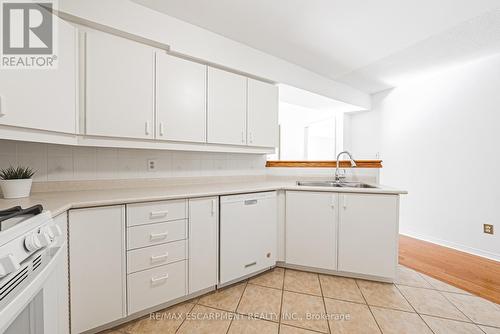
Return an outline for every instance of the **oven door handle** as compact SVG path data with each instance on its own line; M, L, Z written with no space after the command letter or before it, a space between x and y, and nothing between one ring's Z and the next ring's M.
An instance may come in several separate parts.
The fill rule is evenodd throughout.
M63 260L64 253L63 249L66 249L66 242L64 242L55 252L51 257L48 264L36 275L20 293L2 309L0 309L0 333L3 333L33 299L44 286L45 283L58 264ZM51 251L49 248L47 251Z

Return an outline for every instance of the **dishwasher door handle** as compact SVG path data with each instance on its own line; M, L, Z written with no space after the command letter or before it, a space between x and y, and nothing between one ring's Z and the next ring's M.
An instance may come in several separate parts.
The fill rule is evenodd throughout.
M244 201L244 205L254 205L258 203L259 202L255 199L251 199L253 200L246 200Z

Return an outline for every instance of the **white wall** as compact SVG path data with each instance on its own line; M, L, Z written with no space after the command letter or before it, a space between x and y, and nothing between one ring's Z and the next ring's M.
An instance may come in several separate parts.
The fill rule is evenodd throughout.
M384 167L381 171L381 183L408 190L409 194L402 199L400 232L480 255L500 260L500 212L499 207L500 169L500 55L444 70L427 77L422 77L392 90L379 93L373 96L373 111L351 115L351 148L355 156L370 156L380 152ZM487 235L482 232L483 223L495 224L496 235Z
M363 109L370 109L370 99L369 95L344 84L332 80L288 62L188 23L155 11L127 0L61 0L59 4L59 9L66 13L162 43L170 45L172 50L181 53L276 81L359 106Z
M173 151L126 149L81 147L0 140L0 169L19 164L28 166L37 170L34 181L57 181L80 180L155 178L176 177L216 176L221 175L257 175L266 173L265 165L266 155L188 152ZM148 159L155 159L157 163L156 171L152 172L147 171L147 163Z

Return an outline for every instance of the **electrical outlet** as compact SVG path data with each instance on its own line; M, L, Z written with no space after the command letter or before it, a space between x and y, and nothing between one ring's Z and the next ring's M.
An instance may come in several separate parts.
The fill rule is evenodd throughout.
M156 160L149 159L148 161L147 159L147 170L150 171L155 171L156 169Z
M491 224L483 224L483 232L487 234L494 234L494 226Z

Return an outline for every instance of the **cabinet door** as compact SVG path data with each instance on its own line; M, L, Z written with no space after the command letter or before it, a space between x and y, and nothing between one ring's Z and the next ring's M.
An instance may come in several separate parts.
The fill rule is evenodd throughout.
M247 143L249 146L272 147L277 146L278 124L278 87L274 85L252 79L248 79L248 124Z
M217 285L218 259L218 199L214 197L212 198L190 199L189 204L189 294Z
M52 16L58 29L58 46L57 50L58 66L54 69L28 69L24 70L0 69L0 124L28 128L46 130L64 133L76 133L76 89L77 81L76 76L77 66L76 30L71 24L58 18L57 16Z
M246 145L246 128L247 94L247 78L242 76L221 70L209 67L208 72L208 142L219 144Z
M336 242L337 238L337 212L338 195L333 193L321 192L322 193L308 192L286 192L286 263L291 264L325 269L336 270L337 266Z
M349 194L342 194L341 199L339 234L339 270L342 271L390 278L394 278L397 261L398 208L399 197L395 195Z
M69 212L69 243L70 277L71 319L71 332L78 333L112 322L125 316L125 302L126 298L125 285L125 212L124 206L111 206L88 209L73 210Z
M152 48L142 44L98 31L90 30L86 32L85 85L85 124L86 134L91 135L153 139L154 94L154 52Z
M161 53L157 53L157 88L156 92L157 104L157 139L175 141L198 142L206 142L206 76L207 66Z

